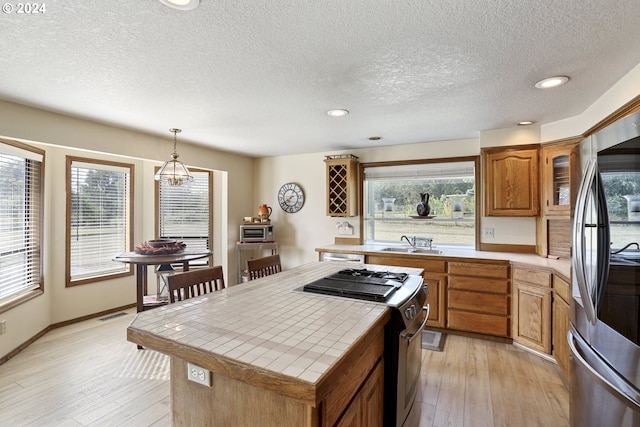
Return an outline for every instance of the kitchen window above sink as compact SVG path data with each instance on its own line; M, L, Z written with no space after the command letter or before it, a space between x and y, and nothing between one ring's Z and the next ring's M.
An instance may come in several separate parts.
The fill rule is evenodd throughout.
M364 165L363 196L363 209L364 241L368 244L392 244L382 250L388 252L435 254L442 254L442 249L449 246L475 248L476 242L477 171L479 170L477 157L466 157L461 159L427 160L420 162L390 162ZM424 238L428 236L438 247L428 248L408 245L400 246L401 236L418 236Z

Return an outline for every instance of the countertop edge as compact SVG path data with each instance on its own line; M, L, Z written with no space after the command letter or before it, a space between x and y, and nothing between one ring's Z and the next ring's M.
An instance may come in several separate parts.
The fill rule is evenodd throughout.
M127 330L127 340L153 350L197 365L214 373L223 375L250 385L275 392L305 404L315 407L319 401L317 397L317 384L303 381L297 378L288 376L272 371L253 366L225 356L213 354L202 349L174 342L148 332L129 326Z
M508 262L514 265L518 265L541 268L545 268L557 273L569 279L571 276L571 261L567 260L548 258L542 257L536 254L527 254L503 252L495 252L460 249L446 250L444 254L395 253L381 250L384 247L393 246L389 244L383 245L344 245L334 244L315 248L315 252L326 252L350 254L371 255L382 255L392 257L421 257L422 259L447 260L465 260L472 259L481 260L487 262Z

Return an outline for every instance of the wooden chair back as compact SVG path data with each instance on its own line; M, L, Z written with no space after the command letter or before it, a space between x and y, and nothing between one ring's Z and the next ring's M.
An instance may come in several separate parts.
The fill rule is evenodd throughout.
M169 298L172 303L219 290L225 288L222 266L216 266L208 268L193 270L168 276Z
M255 259L247 260L248 280L250 281L258 278L267 276L281 272L282 270L279 254L277 254Z

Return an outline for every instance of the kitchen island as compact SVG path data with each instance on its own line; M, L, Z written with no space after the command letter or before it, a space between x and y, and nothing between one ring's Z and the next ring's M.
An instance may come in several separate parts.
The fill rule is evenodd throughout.
M197 298L139 313L127 329L128 340L171 356L172 425L314 427L335 425L356 411L366 411L368 396L379 396L369 407L381 412L381 389L374 393L370 389L381 388L384 328L390 317L389 308L383 304L298 292L298 287L338 271L345 266L337 261L307 264L278 274L235 286ZM209 387L187 379L187 362L194 365L211 375ZM385 270L421 275L422 269L384 266Z

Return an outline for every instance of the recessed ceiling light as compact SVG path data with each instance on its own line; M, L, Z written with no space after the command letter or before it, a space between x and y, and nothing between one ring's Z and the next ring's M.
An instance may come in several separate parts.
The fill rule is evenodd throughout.
M331 116L332 117L341 117L345 116L349 114L349 111L344 109L333 109L327 111L327 115Z
M547 78L537 82L535 85L536 88L543 89L551 88L559 86L564 84L569 81L569 77L565 76L556 76Z
M191 10L196 8L199 4L200 0L158 0L163 4L169 7L180 10Z
M527 121L521 121L517 123L517 126L529 126L534 124L536 122L534 121L529 120Z
M378 136L374 136L367 138L372 141L378 141L383 139L382 137Z

